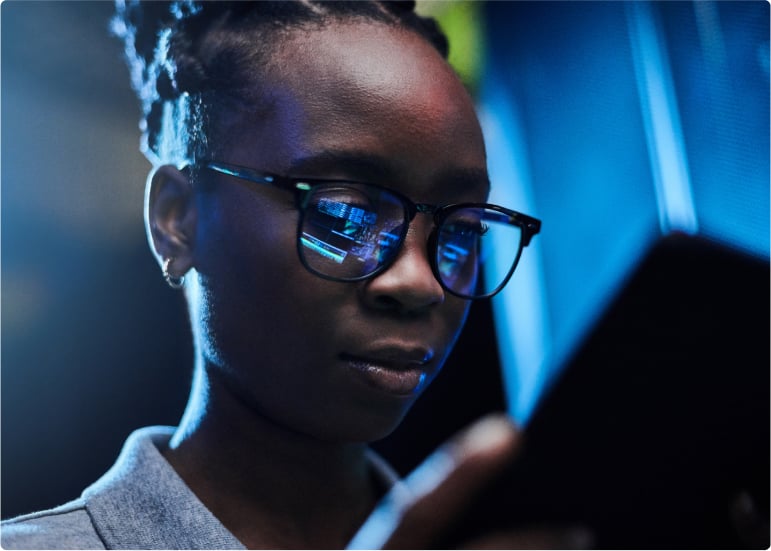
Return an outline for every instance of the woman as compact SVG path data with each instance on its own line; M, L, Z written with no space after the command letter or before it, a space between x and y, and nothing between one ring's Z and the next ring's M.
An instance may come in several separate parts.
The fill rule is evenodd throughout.
M538 220L485 202L489 191L483 139L471 99L446 61L447 43L435 24L414 14L412 3L336 2L180 3L119 4L114 29L125 41L132 78L145 113L143 150L155 166L147 182L146 223L150 244L169 285L185 290L195 341L194 385L179 428L146 428L131 436L114 468L75 501L55 509L3 523L3 547L140 548L340 548L347 544L422 547L438 541L469 495L509 459L515 449L516 432L504 419L488 419L446 446L405 482L397 482L391 470L365 444L389 434L439 371L466 318L470 300L494 295L512 275L522 249L539 229ZM495 244L496 256L487 263L477 249L480 237Z

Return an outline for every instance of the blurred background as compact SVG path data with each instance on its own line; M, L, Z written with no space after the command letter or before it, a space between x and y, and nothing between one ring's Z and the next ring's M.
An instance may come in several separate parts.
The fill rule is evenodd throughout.
M447 436L482 413L506 408L525 425L542 395L648 247L660 235L674 231L702 235L767 263L769 254L769 6L766 2L693 2L423 2L420 9L438 16L451 36L451 60L476 96L487 139L494 192L492 200L543 219L545 228L526 251L511 285L492 303L475 304L469 324L444 372L397 433L376 446L405 472ZM1 396L2 418L2 518L56 505L72 498L111 466L125 438L133 429L152 424L177 424L189 387L192 352L182 295L167 288L148 249L141 216L144 182L150 166L139 152L139 107L130 89L118 42L108 35L111 2L6 2L0 8L2 67L2 290Z

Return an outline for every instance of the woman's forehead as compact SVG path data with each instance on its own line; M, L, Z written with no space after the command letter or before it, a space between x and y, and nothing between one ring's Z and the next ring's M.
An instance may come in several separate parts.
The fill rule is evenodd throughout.
M431 44L410 30L378 22L359 21L334 23L311 31L299 31L289 34L276 52L277 59L273 65L279 72L273 76L298 90L317 97L322 90L339 98L352 98L360 100L365 96L379 103L393 99L424 101L428 106L442 102L468 101L468 95L450 67Z
M355 149L386 158L401 159L407 166L416 162L432 166L445 164L449 160L467 169L485 170L484 145L472 101L460 81L434 48L422 38L409 31L379 23L360 22L331 24L323 28L293 33L277 47L271 67L262 74L271 96L272 114L252 121L250 147L261 151L268 145L276 155L283 149L282 159L273 170L286 170L297 159L325 151L341 151Z

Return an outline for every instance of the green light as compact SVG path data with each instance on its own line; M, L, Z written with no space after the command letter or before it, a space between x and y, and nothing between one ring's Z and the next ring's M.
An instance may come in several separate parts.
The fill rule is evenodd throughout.
M476 91L480 77L485 46L484 41L485 34L481 2L470 0L419 0L415 8L420 14L435 17L446 34L450 43L449 62L472 93Z

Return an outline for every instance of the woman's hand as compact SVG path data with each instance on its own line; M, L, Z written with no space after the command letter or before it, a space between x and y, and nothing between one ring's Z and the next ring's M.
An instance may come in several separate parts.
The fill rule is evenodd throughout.
M520 446L520 432L504 415L487 417L477 422L438 449L401 484L396 486L381 502L349 544L349 548L358 549L390 548L395 549L424 549L448 544L446 538L456 522L462 522L465 509L485 486L491 482L515 457ZM472 541L450 542L454 546L477 549L550 548L576 549L588 547L590 539L585 530L550 529L489 533Z

